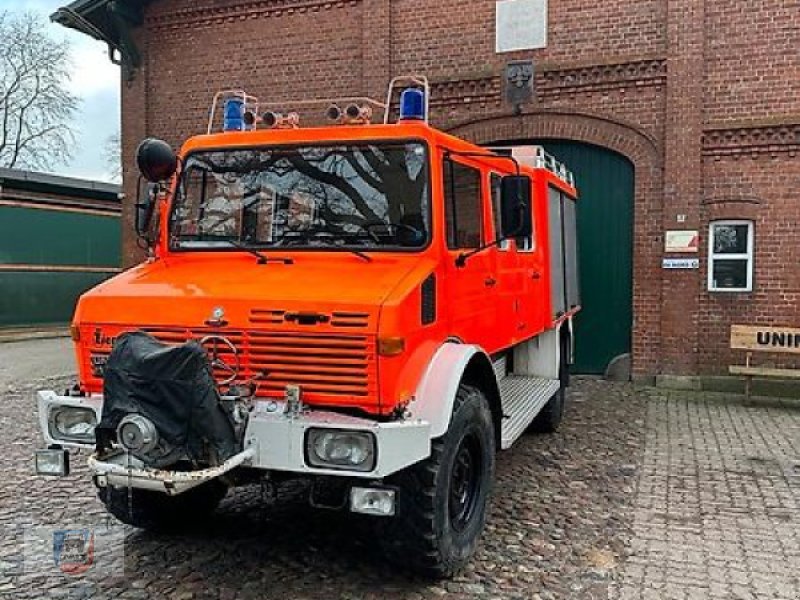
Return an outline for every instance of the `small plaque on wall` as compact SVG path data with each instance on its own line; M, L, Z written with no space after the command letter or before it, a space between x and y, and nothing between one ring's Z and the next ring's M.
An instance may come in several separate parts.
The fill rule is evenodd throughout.
M501 53L522 50L544 48L547 44L547 0L501 0L496 3L496 52Z
M697 230L672 230L665 233L665 253L697 253L699 250L699 236Z

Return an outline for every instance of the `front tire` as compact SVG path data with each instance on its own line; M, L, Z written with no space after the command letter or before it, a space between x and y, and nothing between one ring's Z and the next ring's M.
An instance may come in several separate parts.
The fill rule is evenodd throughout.
M169 496L163 493L149 490L108 487L99 489L98 496L112 515L122 522L135 527L153 531L175 531L190 526L197 526L203 519L213 512L227 493L227 486L217 480L213 480L175 496Z
M388 555L400 565L409 565L413 570L434 578L450 577L466 565L474 552L485 524L494 475L495 457L495 442L493 422L487 398L481 389L462 383L458 390L449 428L445 435L433 441L429 458L396 474L388 481L398 487L400 504L397 517L388 523L381 536Z

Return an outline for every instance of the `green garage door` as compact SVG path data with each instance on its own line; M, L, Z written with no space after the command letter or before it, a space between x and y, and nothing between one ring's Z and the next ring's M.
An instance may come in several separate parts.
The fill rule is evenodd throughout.
M576 340L576 363L573 370L577 373L602 374L613 358L631 351L632 309L632 271L634 172L632 164L623 156L600 147L576 142L556 140L542 140L537 142L571 169L575 175L580 197L577 213L579 248L580 279L583 309L575 320Z

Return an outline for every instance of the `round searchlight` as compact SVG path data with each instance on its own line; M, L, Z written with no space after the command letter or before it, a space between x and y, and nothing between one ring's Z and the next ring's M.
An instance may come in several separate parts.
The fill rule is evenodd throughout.
M142 454L150 451L154 449L158 442L158 434L155 425L148 419L141 415L135 414L133 415L128 415L121 420L117 428L117 435L119 443L128 451Z
M137 164L144 178L150 182L157 183L168 180L173 176L177 169L178 162L177 157L171 147L164 141L152 138L148 138L141 142L137 150Z

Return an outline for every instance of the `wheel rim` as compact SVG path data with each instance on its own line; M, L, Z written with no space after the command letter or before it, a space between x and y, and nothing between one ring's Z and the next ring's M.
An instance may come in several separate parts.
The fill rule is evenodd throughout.
M456 453L450 482L449 505L450 521L452 528L458 531L465 529L475 513L480 496L481 480L481 465L480 442L474 434L470 434L462 440Z

